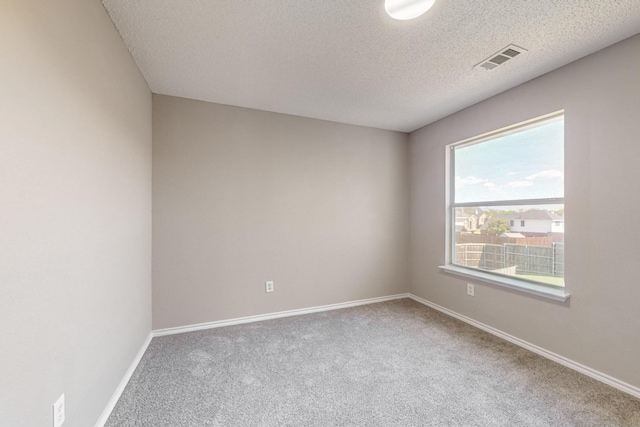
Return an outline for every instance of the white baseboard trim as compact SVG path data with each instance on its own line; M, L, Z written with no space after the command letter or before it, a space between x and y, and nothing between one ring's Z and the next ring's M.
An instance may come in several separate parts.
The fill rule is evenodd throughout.
M477 321L473 319L409 293L408 297L420 303L471 325L535 353L560 364L633 396L640 399L640 388L629 384L603 373L584 365L540 347L497 329Z
M221 327L241 324L261 321L293 316L333 310L399 299L405 298L409 298L409 294L404 293L389 296L379 297L334 304L285 311L245 317L210 322L155 330L152 332L154 337L183 333Z
M111 397L107 405L96 423L96 427L103 427L107 421L112 411L116 405L130 379L134 372L147 349L153 337L153 333L150 333L145 340L137 354L118 385L115 391Z

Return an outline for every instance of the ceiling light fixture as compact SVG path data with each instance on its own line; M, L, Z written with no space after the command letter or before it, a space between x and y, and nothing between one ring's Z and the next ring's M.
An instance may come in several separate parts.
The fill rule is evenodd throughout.
M435 0L385 0L385 11L393 18L399 20L406 20L413 19L427 12L434 4Z

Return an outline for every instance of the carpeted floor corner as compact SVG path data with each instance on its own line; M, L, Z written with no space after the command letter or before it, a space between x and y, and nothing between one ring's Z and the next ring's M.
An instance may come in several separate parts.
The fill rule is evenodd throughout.
M346 309L154 338L108 421L107 427L138 426L172 426L493 426L640 426L640 400L628 395L409 299L404 299Z

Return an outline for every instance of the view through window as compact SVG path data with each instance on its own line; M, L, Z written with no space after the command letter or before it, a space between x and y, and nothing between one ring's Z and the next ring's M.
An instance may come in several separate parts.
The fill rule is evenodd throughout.
M450 166L451 177L450 202L452 246L450 256L453 264L492 273L498 276L507 276L555 287L564 287L564 117L562 113L552 115L485 136L451 145Z

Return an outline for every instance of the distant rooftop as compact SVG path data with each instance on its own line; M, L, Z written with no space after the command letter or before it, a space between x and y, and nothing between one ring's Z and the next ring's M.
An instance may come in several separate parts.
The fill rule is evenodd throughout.
M499 219L512 220L565 220L562 216L557 215L552 212L544 210L531 210L529 211L507 215L495 215L494 217Z

